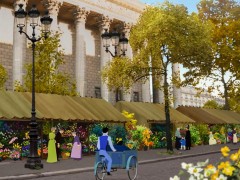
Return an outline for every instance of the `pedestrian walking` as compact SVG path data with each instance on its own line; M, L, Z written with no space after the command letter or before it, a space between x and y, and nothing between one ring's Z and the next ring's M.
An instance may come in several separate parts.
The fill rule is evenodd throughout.
M232 130L233 140L233 144L237 144L238 140L236 128L234 128L233 132Z
M186 138L186 150L190 150L191 148L191 133L189 129L189 124L186 129L185 140Z
M73 144L71 152L71 158L78 160L80 160L82 156L82 148L79 137L76 133L77 132L72 132L73 138L74 136Z
M181 139L180 128L177 128L175 134L175 147L178 151L179 150L181 146L180 141Z
M180 139L181 146L181 150L186 150L186 141L185 137L182 137L181 141Z
M57 128L53 127L52 126L51 131L49 134L48 150L48 154L47 161L49 163L53 163L57 162L57 156L56 147L55 142L56 144L55 137L56 136L55 133L56 129Z
M59 159L61 156L61 152L60 148L63 140L62 137L62 135L64 131L63 129L59 129L56 134L55 141L56 139L56 145L55 143L56 147L57 157L57 161L61 161Z
M213 135L211 131L209 133L209 145L213 145L217 144L216 140Z

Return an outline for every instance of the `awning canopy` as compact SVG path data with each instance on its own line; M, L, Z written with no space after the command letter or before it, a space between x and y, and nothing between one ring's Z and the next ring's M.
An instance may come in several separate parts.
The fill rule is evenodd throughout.
M147 103L139 102L130 102L120 101L116 103L115 107L121 112L124 110L130 113L134 113L135 114L135 118L138 120L138 124L145 125L147 126L149 122L152 123L156 122L159 123L165 123L166 117L165 119L165 114L164 105L160 104ZM194 121L190 118L179 112L174 109L170 108L170 119L172 123L193 123L196 121Z
M109 103L102 99L87 98L77 97L64 96L53 94L48 94L36 93L36 119L63 120L69 120L92 121L125 122L126 118ZM27 92L10 92L2 91L0 94L0 118L7 120L15 120L19 119L24 120L29 120L31 117L31 112L32 102L31 93Z
M194 107L189 107L181 106L177 108L178 111L184 114L190 118L194 120L198 123L215 124L240 124L240 114L230 111L214 109L210 109Z

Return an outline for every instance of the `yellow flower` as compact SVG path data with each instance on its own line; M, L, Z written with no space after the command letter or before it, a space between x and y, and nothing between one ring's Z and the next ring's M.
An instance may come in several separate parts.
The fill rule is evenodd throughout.
M217 171L211 176L211 180L216 180L218 178L219 172Z
M233 166L229 166L225 168L224 168L222 172L226 175L231 176L232 176L233 172L235 169Z
M68 152L65 153L66 156L70 156L70 153Z
M240 158L239 157L238 153L235 153L231 155L230 158L232 161L235 161Z
M204 169L211 169L215 167L211 164L210 164Z
M221 149L222 154L225 158L226 157L229 155L230 149L226 146L222 148Z
M219 166L218 164L218 169L224 169L230 166L230 165L229 161L225 161L227 162L221 162Z

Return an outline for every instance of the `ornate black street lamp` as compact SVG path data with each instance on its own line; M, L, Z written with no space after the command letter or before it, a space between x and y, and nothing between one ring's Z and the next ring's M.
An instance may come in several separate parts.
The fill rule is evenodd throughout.
M103 41L103 47L107 48L104 50L108 53L110 53L112 57L116 57L118 56L117 52L117 48L120 44L121 53L122 52L118 57L123 56L127 55L124 53L127 51L128 39L126 38L124 32L121 37L119 33L114 30L114 31L110 33L106 28L105 31L101 36ZM108 49L110 46L111 41L110 43L111 40L112 42L112 46L114 46L115 50L114 54Z
M19 29L20 34L25 34L28 40L32 41L32 109L31 113L30 130L29 134L30 138L30 153L28 157L27 163L25 164L25 168L35 169L39 168L43 168L43 165L37 151L38 149L38 129L36 120L35 101L35 50L36 42L41 41L42 37L37 38L36 39L35 29L38 25L38 21L40 14L35 5L32 6L31 10L27 13L23 8L23 4L19 4L19 9L15 12L15 16L17 24L17 26ZM46 14L40 19L42 26L42 31L44 35L43 38L47 38L48 34L50 30L50 26L52 22L53 19L48 15L47 11ZM30 21L30 25L33 29L31 38L27 33L23 31L23 27L25 26L27 14L28 16Z

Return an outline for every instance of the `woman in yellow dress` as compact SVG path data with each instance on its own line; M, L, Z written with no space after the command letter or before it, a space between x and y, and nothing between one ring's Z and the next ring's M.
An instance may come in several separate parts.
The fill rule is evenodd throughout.
M48 150L48 154L47 161L49 163L53 163L57 162L57 155L55 141L55 132L56 128L54 126L53 128L52 126L51 131L49 134Z

